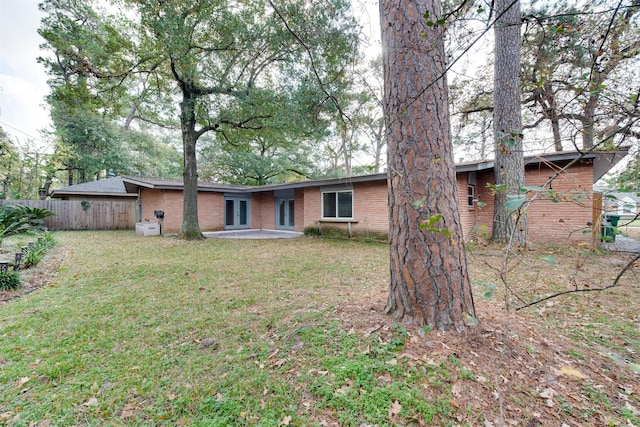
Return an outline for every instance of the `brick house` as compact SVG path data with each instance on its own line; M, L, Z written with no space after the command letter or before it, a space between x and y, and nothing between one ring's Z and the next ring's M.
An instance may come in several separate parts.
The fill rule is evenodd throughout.
M198 206L199 224L202 231L213 231L243 229L275 229L301 232L309 228L324 230L329 228L341 230L352 235L388 234L387 173L335 179L308 181L253 187L247 187L215 183L198 183ZM525 159L525 185L530 186L543 186L557 171L573 162L569 168L554 179L527 209L530 239L534 242L564 242L568 240L585 241L591 239L592 224L597 224L601 211L599 194L593 192L593 184L615 165L627 152L623 150L587 154L582 157L576 152L563 152L529 157ZM490 235L493 215L493 196L486 184L494 182L493 161L464 162L456 165L457 184L463 233L466 240L482 235ZM121 177L125 192L137 197L139 222L156 222L157 211L163 211L162 230L164 234L177 233L182 225L182 180L129 177Z

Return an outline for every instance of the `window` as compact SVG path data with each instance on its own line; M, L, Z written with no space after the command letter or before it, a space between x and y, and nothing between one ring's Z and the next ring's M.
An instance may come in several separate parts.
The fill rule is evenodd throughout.
M328 191L322 193L322 217L329 219L351 219L353 216L353 190L348 190L346 191Z
M473 208L474 207L475 197L475 186L473 185L468 185L468 206L469 208Z

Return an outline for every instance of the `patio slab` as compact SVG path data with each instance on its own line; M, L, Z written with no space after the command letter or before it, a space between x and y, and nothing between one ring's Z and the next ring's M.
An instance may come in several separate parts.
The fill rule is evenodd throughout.
M614 242L604 243L603 245L605 249L612 251L624 252L633 253L640 253L640 242L630 238L623 236L617 235Z
M204 232L203 235L207 238L245 239L275 239L298 238L304 236L304 233L291 231L279 230L257 229L247 229L243 230L231 230L215 232Z

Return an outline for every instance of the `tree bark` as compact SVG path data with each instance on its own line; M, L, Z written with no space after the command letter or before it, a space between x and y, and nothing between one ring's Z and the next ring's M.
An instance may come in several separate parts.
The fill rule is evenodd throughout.
M183 143L183 152L184 156L183 165L184 182L183 201L183 220L179 235L179 239L192 240L203 239L202 233L199 227L197 202L198 200L198 182L196 154L196 147L198 136L196 130L195 104L196 98L187 88L183 88L183 99L180 105L181 111L181 127Z
M397 0L380 0L382 34L384 81L384 99L383 104L388 138L390 250L390 290L386 310L395 318L405 323L425 325L442 330L454 328L459 332L474 323L475 313L462 237L450 130L443 36L443 27L439 25L428 26L423 14L428 10L431 17L442 15L440 0L418 0L410 3ZM430 224L431 231L420 227L437 215L441 215L441 220Z
M521 70L521 27L520 2L511 0L495 0L494 5L497 22L494 28L495 42L494 89L493 93L494 103L494 122L495 160L494 166L495 182L498 189L495 196L493 227L493 240L500 242L510 242L516 245L525 246L527 238L527 223L526 216L522 211L514 212L508 210L506 204L509 196L521 195L521 188L524 184L524 162L521 108L520 76Z

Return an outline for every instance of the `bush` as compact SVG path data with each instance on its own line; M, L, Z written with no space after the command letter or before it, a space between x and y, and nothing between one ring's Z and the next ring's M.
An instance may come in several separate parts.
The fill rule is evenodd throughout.
M45 230L44 223L45 218L56 214L46 209L37 208L33 208L17 205L0 205L0 239L5 236L33 231Z
M44 257L46 253L46 248L39 246L35 246L29 249L23 256L21 262L23 267L26 268L32 267L38 264Z
M318 227L311 226L304 228L304 234L310 236L320 235L320 231L319 231Z
M21 286L20 278L17 272L13 271L8 271L4 272L0 272L0 290L4 291L11 290L15 290Z
M51 232L46 232L41 236L27 252L23 255L22 260L22 265L26 268L32 267L38 264L44 257L49 249L51 249L55 244L55 240Z

